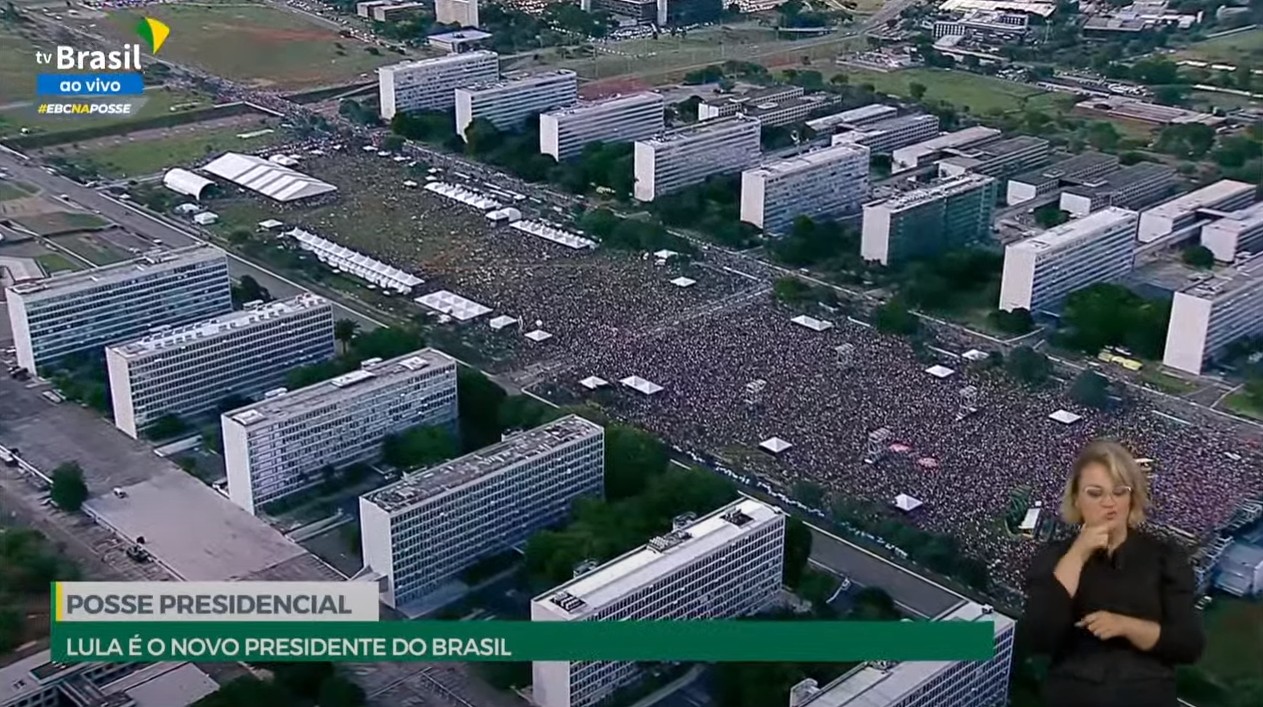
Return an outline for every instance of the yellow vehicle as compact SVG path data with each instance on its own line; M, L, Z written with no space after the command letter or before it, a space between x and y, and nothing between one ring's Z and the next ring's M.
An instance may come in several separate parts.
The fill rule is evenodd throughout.
M1143 362L1117 354L1108 349L1104 349L1098 353L1097 358L1102 361L1116 364L1130 371L1140 371L1143 367Z

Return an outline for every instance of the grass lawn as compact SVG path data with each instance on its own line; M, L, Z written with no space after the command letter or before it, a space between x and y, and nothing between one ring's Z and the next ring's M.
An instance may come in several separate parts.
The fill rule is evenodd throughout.
M19 199L30 195L34 193L35 189L25 183L15 181L5 180L0 182L0 201Z
M1257 28L1252 30L1206 40L1192 44L1180 52L1181 56L1194 59L1238 65L1243 63L1257 67L1263 66L1263 28Z
M93 214L78 212L56 212L44 214L20 217L13 219L22 226L41 235L46 235L78 230L98 228L108 225L108 221Z
M1263 408L1257 405L1243 392L1239 392L1228 396L1222 402L1223 407L1234 413L1259 420L1263 420Z
M1263 654L1263 601L1248 601L1220 595L1216 597L1204 614L1207 639L1205 652L1198 666L1222 683L1227 684L1259 676L1259 659Z
M19 100L29 99L34 94L36 67L34 59L34 52L37 45L17 30L6 25L0 25L0 105ZM47 50L47 43L41 42L40 47Z
M105 265L123 261L133 257L129 253L98 236L90 233L62 236L56 239L57 245L80 256L98 265Z
M84 268L81 264L59 253L49 253L35 258L48 274L64 271L76 271Z
M90 121L97 123L124 123L134 118L110 119L103 119L69 116L41 115L36 112L36 104L12 107L7 110L0 110L0 137L16 135L23 126L37 132L55 132L83 127ZM146 102L138 110L135 118L147 118L170 113L170 107L177 105L195 103L203 106L210 105L210 101L204 96L189 92L162 88L155 88L145 91ZM32 95L28 95L23 98L30 99Z
M238 135L270 127L262 118L258 121L239 124L206 131L197 131L186 128L184 132L160 138L128 141L75 153L71 159L88 161L95 165L104 177L128 177L156 173L175 166L189 165L210 155L232 150L250 151L265 147L281 138L277 132L242 140Z
M1263 109L1263 100L1259 100L1237 95L1207 91L1191 91L1190 100L1195 103L1203 104L1211 108L1222 108L1226 110L1233 110L1245 108Z
M847 66L824 72L826 80L836 73L846 74L851 85L872 84L877 92L906 97L911 95L910 84L918 83L926 87L926 99L948 101L959 109L976 114L985 114L997 109L1006 112L1021 109L1027 100L1044 92L1036 88L1012 82L962 71L924 68L915 68L883 73Z
M1181 378L1164 373L1151 365L1145 367L1140 373L1140 378L1145 382L1162 391L1175 395L1185 395L1193 392L1198 389L1197 385Z
M172 40L163 49L163 56L177 62L197 65L215 74L256 85L289 88L321 86L371 74L375 67L402 59L398 54L385 52L375 55L367 51L370 47L356 40L342 37L333 28L318 24L296 13L264 5L186 5L164 4L146 6L143 13L135 11L117 11L110 14L107 23L118 37L131 41L142 14L163 21L172 29Z

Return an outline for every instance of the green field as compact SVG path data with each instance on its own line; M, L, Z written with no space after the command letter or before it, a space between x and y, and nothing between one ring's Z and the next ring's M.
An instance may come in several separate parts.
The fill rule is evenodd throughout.
M36 257L37 262L42 266L46 273L51 274L63 271L73 271L83 269L83 265L59 253L50 253Z
M1263 66L1263 28L1257 28L1252 30L1206 40L1192 44L1179 53L1183 57L1200 60L1238 65L1243 63L1257 67Z
M35 43L17 30L6 25L0 25L0 106L13 101L29 99L34 94L36 69L34 59Z
M1249 397L1243 392L1239 392L1228 396L1222 401L1222 406L1228 410L1239 415L1263 421L1263 408L1253 403Z
M903 97L911 96L911 85L916 82L926 87L925 99L947 101L963 111L984 115L995 110L1006 112L1021 109L1030 98L1046 93L1036 88L1012 82L962 71L922 68L915 68L882 73L843 65L826 73L826 79L837 73L845 73L851 85L872 84L877 92Z
M99 228L108 225L108 221L96 215L82 212L55 212L43 214L19 217L12 219L23 227L40 235L46 235L73 231Z
M87 124L109 123L124 123L135 118L109 119L99 119L95 117L42 115L36 112L36 103L31 103L27 105L11 107L7 110L0 110L0 137L15 135L24 127L34 132L56 132L83 127ZM194 103L209 105L209 101L203 96L184 91L161 88L153 88L145 92L146 101L137 112L136 118L147 118L169 114L172 106ZM29 94L25 98L31 98Z
M1207 638L1206 650L1198 666L1224 686L1259 678L1259 659L1263 654L1263 602L1242 600L1219 595L1204 613Z
M243 140L237 135L271 127L264 119L258 120L203 132L187 132L154 139L141 139L103 146L74 154L71 159L91 162L102 176L114 178L139 176L159 172L172 167L192 164L207 157L229 151L253 151L280 140L281 134L276 132Z
M366 50L380 51L356 40L342 37L331 27L318 24L298 14L265 5L198 6L157 4L145 6L143 15L161 20L171 27L172 38L162 50L162 56L176 62L195 65L220 76L257 85L285 88L314 87L370 75L375 67L402 59L398 54L385 52L375 55ZM142 13L128 10L112 12L106 22L120 39L131 40Z
M5 180L0 182L0 201L19 199L33 194L35 191L30 185L20 182Z

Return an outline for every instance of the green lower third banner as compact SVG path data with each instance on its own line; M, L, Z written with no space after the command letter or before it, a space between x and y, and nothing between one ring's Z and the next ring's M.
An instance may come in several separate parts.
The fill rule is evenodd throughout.
M269 661L483 661L572 661L595 660L661 662L775 661L842 662L869 660L985 660L993 655L995 625L989 621L820 622L816 621L630 621L608 622L584 621L416 621L412 622L229 622L55 622L52 627L52 657L56 662Z

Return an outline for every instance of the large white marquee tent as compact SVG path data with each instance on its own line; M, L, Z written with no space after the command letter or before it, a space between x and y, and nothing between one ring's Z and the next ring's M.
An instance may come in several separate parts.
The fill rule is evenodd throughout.
M311 252L322 262L329 266L384 288L407 294L415 287L423 283L422 279L414 275L301 229L294 229L283 234L294 238L304 250Z

